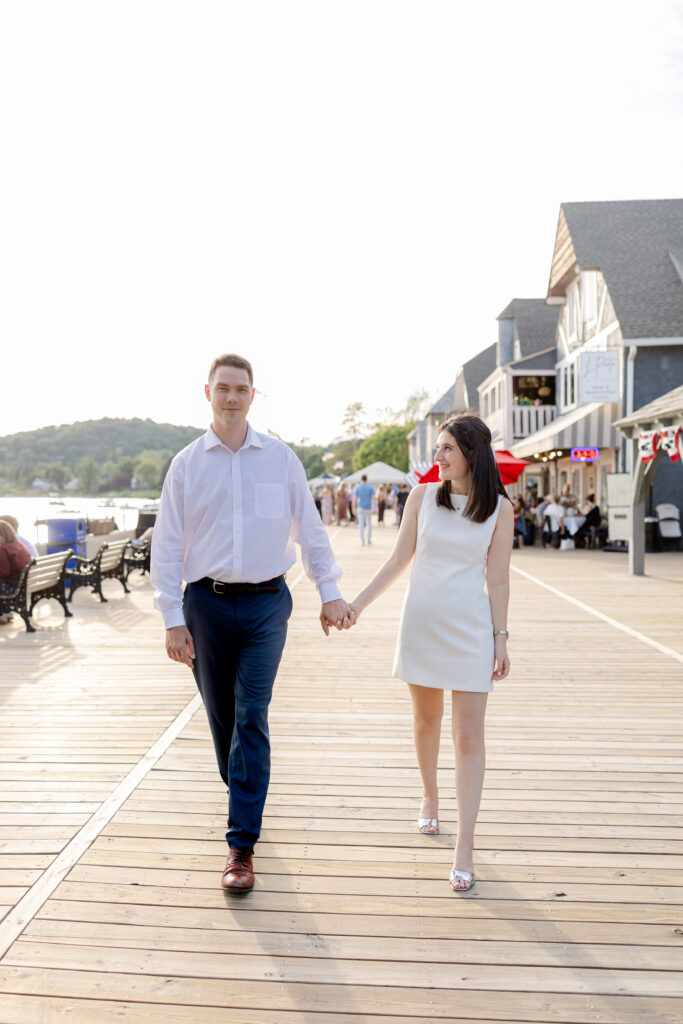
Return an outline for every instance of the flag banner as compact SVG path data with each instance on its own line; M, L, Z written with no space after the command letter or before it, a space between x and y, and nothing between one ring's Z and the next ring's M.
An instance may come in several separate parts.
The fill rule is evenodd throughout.
M648 462L654 459L657 453L658 431L644 431L639 434L638 447L641 461Z
M668 454L672 462L681 461L681 428L670 427L659 431L658 446L665 454Z

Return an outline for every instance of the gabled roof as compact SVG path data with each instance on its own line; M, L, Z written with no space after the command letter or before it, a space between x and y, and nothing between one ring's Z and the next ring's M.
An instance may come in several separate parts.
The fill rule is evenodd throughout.
M526 357L554 345L559 312L557 306L547 306L544 298L521 299L515 297L498 316L496 320L515 319L515 340L519 340L521 356Z
M454 383L437 401L429 410L427 415L445 414L453 411L454 405L455 389L456 385Z
M641 424L650 423L662 419L677 417L683 415L683 386L679 386L643 406L626 417L615 421L614 425L620 428Z
M493 371L497 365L497 343L494 343L463 364L462 371L465 381L468 407L472 409L478 409L479 399L477 388Z
M624 338L683 337L683 283L680 275L681 255L683 251L683 199L569 203L561 205L548 295L563 295L575 272L576 265L582 269L599 269L604 276Z
M543 352L534 354L525 358L516 361L510 364L510 368L514 370L528 370L530 374L536 371L543 371L546 375L550 372L554 373L557 362L557 349L554 347Z

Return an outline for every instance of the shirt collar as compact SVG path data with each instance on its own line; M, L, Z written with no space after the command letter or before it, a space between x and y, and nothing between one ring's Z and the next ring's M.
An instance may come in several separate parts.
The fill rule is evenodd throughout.
M247 434L244 443L238 451L241 451L250 447L262 448L263 444L257 432L247 422ZM227 448L215 432L211 424L204 436L204 449L207 451L217 447Z

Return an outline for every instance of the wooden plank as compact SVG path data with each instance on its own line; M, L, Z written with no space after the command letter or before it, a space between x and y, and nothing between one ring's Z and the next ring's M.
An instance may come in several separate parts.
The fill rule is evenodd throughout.
M522 899L479 900L473 892L472 898L458 899L457 916L509 919L558 920L662 924L680 927L682 915L680 905L649 903L647 890L640 903L579 901L558 897L538 900ZM192 908L211 908L219 912L226 910L225 894L214 884L211 888L189 889L184 887L87 883L64 881L56 892L55 898L66 901L115 902L123 905L181 906ZM347 913L350 903L348 896L342 894L268 890L262 887L253 890L239 906L246 911L296 912L314 915ZM455 914L453 897L443 887L441 895L397 898L392 894L354 896L353 905L359 918L374 914L413 917L426 916L446 916Z
M471 935L461 938L428 938L421 935L402 938L396 936L323 933L318 929L315 933L290 931L287 941L287 956L353 961L387 961L409 964L488 964L593 969L598 962L602 968L616 970L631 969L635 961L640 971L677 971L680 967L683 942L653 947L635 943L590 943L584 939L570 944L557 939L544 942L538 938L521 941L518 933L513 939L504 939L498 935L478 940ZM266 930L225 930L119 924L44 920L33 919L16 945L52 943L103 948L165 951L196 954L279 957L283 950L282 932Z
M183 991L199 1005L210 1005L219 999L241 1000L249 990L255 993L267 983L283 999L283 988L293 986L305 1007L303 985L310 986L318 997L323 989L329 989L339 1010L347 1012L357 1006L357 988L362 986L370 1013L372 1006L392 1014L412 1004L415 1008L425 996L425 981L438 1001L440 991L458 990L458 1000L469 991L480 1015L486 994L489 1016L503 1008L499 1000L501 991L514 1001L544 996L549 1004L555 995L559 1005L567 995L590 995L594 999L629 996L653 1001L647 1013L652 1014L660 999L662 1007L676 1004L677 1020L683 1015L680 979L674 972L586 970L537 967L437 964L410 966L383 961L331 961L302 957L259 957L128 950L94 946L66 946L18 941L0 968L0 992L6 986L2 976L13 967L28 969L38 985L38 973L57 972L70 980L53 991L59 995L69 984L80 983L85 972L91 981L106 972L108 980L104 990L109 998L134 997L139 991L173 994L177 1000ZM261 992L253 997L266 1007L269 993ZM77 985L83 995L92 995L91 985ZM113 981L117 976L129 984L125 991ZM166 989L164 979L173 979Z
M540 904L530 904L532 917L523 918L524 907L515 906L517 915L505 916L507 909L502 903L495 908L495 916L489 916L470 902L455 917L450 903L441 903L435 910L423 911L418 907L412 916L393 912L396 905L386 900L386 913L365 913L362 917L363 935L429 939L468 939L474 942L496 940L512 942L584 943L620 943L632 946L668 946L680 951L683 944L682 930L670 924L631 922L626 929L621 922L596 921L586 915L578 921L543 913ZM64 900L50 899L28 928L40 921L117 924L157 927L171 940L172 929L202 929L213 935L220 930L233 930L241 936L264 931L306 935L311 925L311 915L305 907L300 910L272 909L250 909L251 903L222 909L228 912L216 913L216 906L204 907ZM334 903L328 913L315 913L315 934L358 936L360 916L356 913L334 912Z
M264 1024L263 1010L246 1007L226 1007L184 1006L161 1002L155 1004L93 999L78 999L32 996L0 995L0 1008L3 1024L30 1024L39 1020L41 1024L62 1024L67 1020L72 1024L118 1024L123 1021L127 1024ZM268 1010L268 1024L360 1024L358 1013L348 1014L272 1009ZM400 1024L406 1017L373 1013L372 1024ZM438 1017L440 1024L461 1024L463 1017ZM500 1022L478 1020L478 1024L500 1024Z

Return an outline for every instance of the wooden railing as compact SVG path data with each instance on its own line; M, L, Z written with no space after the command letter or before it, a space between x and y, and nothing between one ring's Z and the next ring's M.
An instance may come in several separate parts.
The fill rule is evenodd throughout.
M534 433L553 421L556 417L556 405L542 405L540 406L513 406L512 413L513 440L517 441Z

